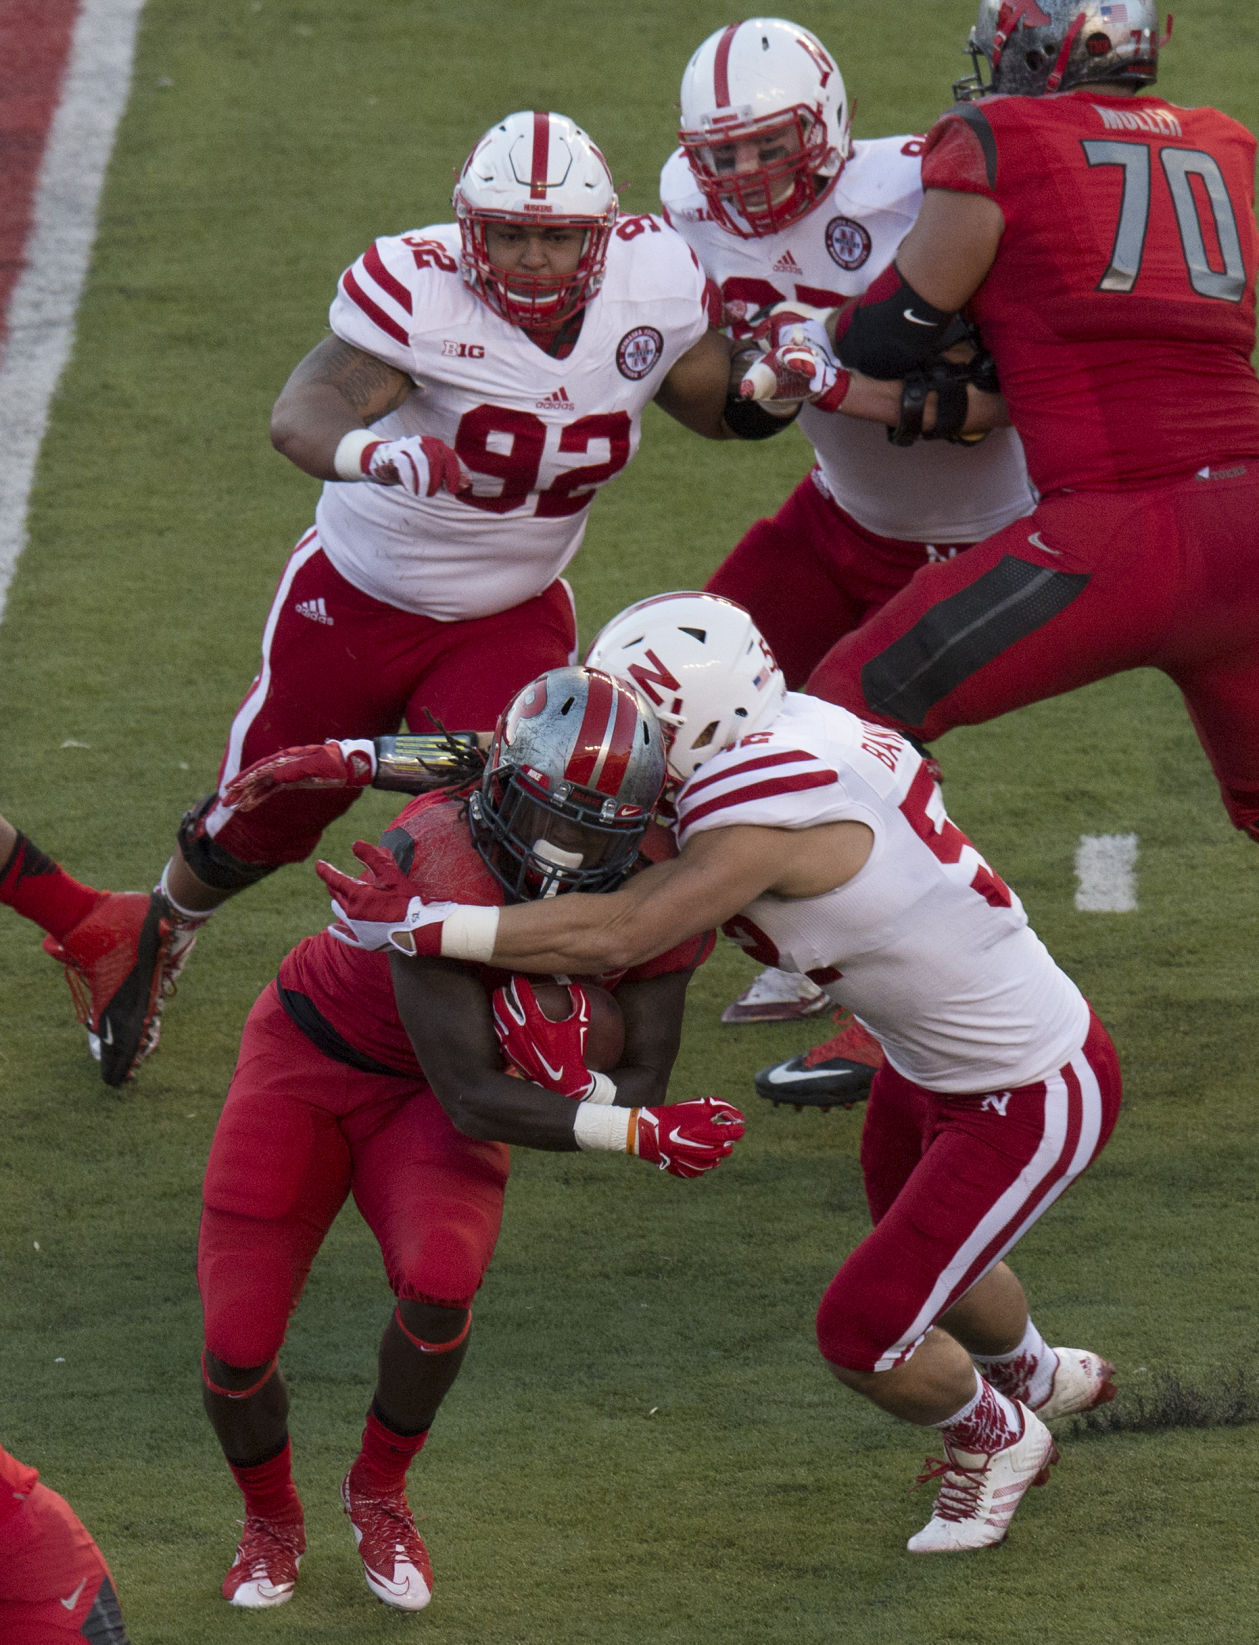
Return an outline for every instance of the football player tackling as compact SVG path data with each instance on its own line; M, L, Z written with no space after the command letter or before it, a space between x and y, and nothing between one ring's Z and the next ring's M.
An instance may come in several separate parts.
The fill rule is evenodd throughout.
M416 887L358 882L321 863L337 912L368 942L421 953L455 953L512 969L587 972L632 965L717 923L763 962L806 973L877 1035L887 1055L871 1086L861 1160L874 1229L841 1265L817 1313L819 1348L840 1380L895 1416L940 1429L945 1455L923 1474L942 1482L932 1518L907 1544L913 1552L954 1552L1000 1542L1022 1494L1044 1479L1057 1454L1047 1422L1112 1397L1112 1367L1093 1352L1046 1346L1004 1255L1088 1166L1108 1139L1120 1106L1121 1076L1109 1035L1030 928L1018 899L947 816L926 762L906 739L831 705L788 692L770 650L743 609L710 594L669 594L632 606L601 631L589 655L651 697L667 730L680 854L600 899L576 896L508 908L436 906Z

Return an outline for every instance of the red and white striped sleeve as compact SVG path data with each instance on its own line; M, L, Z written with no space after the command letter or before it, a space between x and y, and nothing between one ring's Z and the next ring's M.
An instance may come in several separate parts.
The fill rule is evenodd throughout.
M339 338L410 374L415 362L411 343L416 297L413 280L417 270L409 251L399 237L381 237L342 274L329 314L330 327Z
M835 769L802 748L737 747L718 756L694 776L678 794L677 838L682 845L690 832L725 826L807 827L830 819L846 794Z

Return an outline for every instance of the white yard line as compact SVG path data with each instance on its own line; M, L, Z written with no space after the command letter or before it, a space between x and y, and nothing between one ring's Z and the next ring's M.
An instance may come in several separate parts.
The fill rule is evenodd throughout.
M0 617L26 537L27 508L40 446L47 426L51 399L71 350L76 312L95 236L98 204L108 160L129 90L137 27L144 0L84 0L73 38L60 104L54 117L38 179L25 266L12 292L7 346L0 364Z
M1136 867L1138 852L1138 836L1132 833L1080 837L1075 855L1076 889L1074 902L1077 910L1093 912L1131 912L1137 908Z

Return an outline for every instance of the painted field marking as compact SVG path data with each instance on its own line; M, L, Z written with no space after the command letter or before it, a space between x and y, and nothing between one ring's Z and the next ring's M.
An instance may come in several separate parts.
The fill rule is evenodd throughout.
M8 314L8 336L0 369L0 530L0 616L26 536L27 506L39 451L47 425L50 401L71 350L76 312L96 230L96 214L105 172L129 88L137 24L145 0L83 0L60 98L49 133L37 186L23 270L12 290Z
M1136 865L1138 853L1138 837L1135 833L1080 836L1075 855L1076 887L1074 905L1077 910L1093 912L1132 912L1138 907L1136 888Z

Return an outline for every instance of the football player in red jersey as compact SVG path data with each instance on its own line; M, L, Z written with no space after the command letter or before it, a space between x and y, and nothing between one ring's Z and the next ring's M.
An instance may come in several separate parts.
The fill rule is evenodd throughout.
M714 1099L662 1105L678 1045L687 980L713 946L708 932L649 963L597 980L615 989L627 1029L621 1064L596 1076L585 1070L583 1029L533 1013L519 983L492 1013L491 995L510 986L508 973L474 963L367 952L345 926L300 942L252 1010L207 1167L197 1269L205 1316L204 1405L245 1501L245 1529L222 1592L236 1606L271 1607L290 1599L305 1546L302 1509L291 1477L287 1387L276 1363L287 1324L320 1243L350 1192L378 1241L397 1305L380 1341L379 1374L359 1453L341 1488L370 1590L389 1606L416 1611L430 1600L432 1571L405 1497L405 1477L467 1352L471 1305L496 1243L511 1144L561 1151L598 1148L637 1155L679 1176L698 1176L723 1160L744 1128L738 1111ZM376 847L361 848L378 884L422 882L433 897L459 896L487 916L501 903L619 886L640 858L670 849L669 837L651 821L666 773L662 734L649 704L633 689L593 669L551 670L515 696L500 720L479 779L411 801ZM345 762L337 745L285 757L284 778L327 787ZM230 796L246 806L265 788L246 772ZM516 1064L548 1075L548 1088L506 1071L504 1050Z
M6 1645L74 1645L75 1641L96 1645L129 1645L110 1570L93 1538L65 1499L40 1482L37 1470L19 1461L0 1445L0 1637Z
M1179 686L1235 827L1259 840L1259 381L1252 366L1259 241L1254 215L1255 137L1215 108L1180 108L1152 94L1161 39L1153 0L982 1L970 44L978 72L930 133L923 159L924 205L892 264L855 306L838 314L843 363L882 379L911 379L958 309L977 319L1042 498L1035 512L951 563L923 568L902 592L828 653L809 678L807 690L925 740L1131 668L1157 667Z

